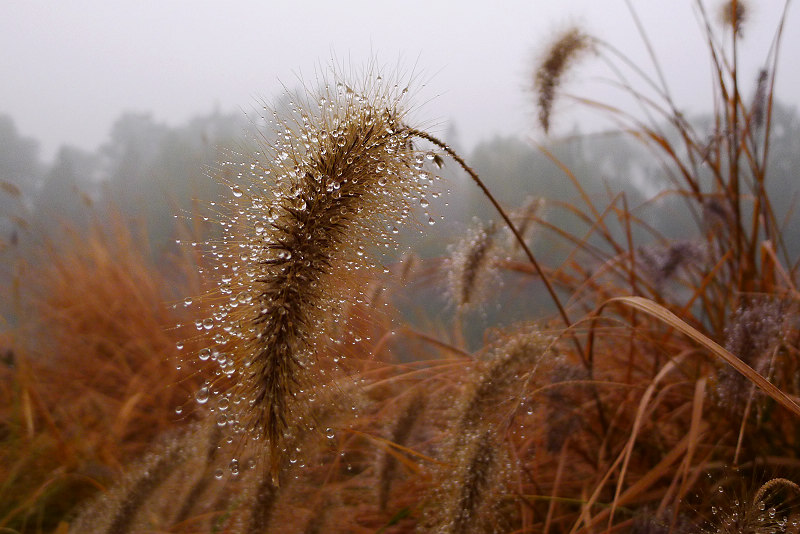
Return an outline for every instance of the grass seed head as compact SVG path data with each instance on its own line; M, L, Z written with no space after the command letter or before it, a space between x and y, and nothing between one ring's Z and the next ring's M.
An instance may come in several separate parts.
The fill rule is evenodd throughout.
M800 531L800 488L792 481L781 478L773 478L754 491L738 491L734 489L720 486L717 497L711 507L711 514L707 515L699 531L703 534L767 534L780 532L793 533Z
M723 25L732 29L736 37L743 37L742 29L747 19L749 8L744 0L726 0L720 7L720 20Z
M509 413L514 410L505 410L501 408L510 401L517 402L526 382L536 370L546 350L548 339L537 331L530 328L521 328L517 331L511 333L499 343L486 362L481 362L471 386L467 388L462 402L456 405L458 412L452 432L455 450L460 448L468 437L485 425L496 421L496 416L500 413Z
M768 91L769 73L767 69L762 69L759 73L757 80L755 93L754 94L750 112L751 114L751 127L752 131L757 131L764 125L765 121L768 104Z
M561 34L548 48L543 60L535 72L534 77L534 89L538 97L537 101L540 124L545 133L549 132L551 113L557 90L562 82L565 73L572 63L584 52L590 49L591 45L590 37L577 27L572 27Z
M499 498L505 491L505 479L510 460L503 444L499 442L494 428L471 435L464 448L457 453L456 460L457 464L449 480L444 484L445 496L442 509L438 512L442 515L438 532L457 533L468 533L491 532L491 525L501 519L496 514Z
M497 281L496 261L497 257L496 228L494 224L484 225L479 220L467 232L466 236L457 243L449 248L449 255L444 265L446 270L449 295L452 301L458 309L465 310L478 306L486 294L493 282Z
M221 372L234 380L233 393L219 400L227 407L231 402L241 408L229 421L240 431L265 439L269 448L273 475L277 473L285 439L295 427L308 424L305 411L315 378L316 354L340 305L355 295L358 275L372 267L365 254L367 248L393 239L382 230L388 218L396 222L409 207L410 199L420 194L419 168L422 158L412 147L410 128L405 124L404 89L372 72L357 86L350 85L338 71L314 94L289 94L289 113L272 112L273 141L264 144L240 174L243 180L230 184L233 197L219 258L223 272L214 320L216 351L228 353Z

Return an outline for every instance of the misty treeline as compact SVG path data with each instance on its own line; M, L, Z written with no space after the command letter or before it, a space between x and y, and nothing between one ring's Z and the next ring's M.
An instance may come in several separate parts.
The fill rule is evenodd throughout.
M0 210L0 250L24 255L26 247L43 239L56 244L69 232L80 234L94 221L117 213L140 235L158 266L167 270L170 257L178 253L177 240L206 239L213 231L213 203L221 194L225 173L237 167L221 164L245 157L259 136L258 124L245 114L212 112L175 127L157 121L150 114L130 113L122 115L111 127L108 139L94 152L64 145L50 162L42 162L38 141L19 132L12 117L0 114ZM543 143L522 137L496 137L478 144L467 158L503 204L512 210L523 204L530 193L545 200L536 216L548 223L535 230L534 250L549 257L569 253L563 240L551 239L558 228L580 236L584 223L565 206L584 201L564 169L569 169L594 204L602 209L623 194L626 202L650 226L672 239L691 238L697 227L680 198L670 193L669 166L622 134L600 133L584 135L577 133ZM797 258L800 251L800 226L796 222L798 185L795 170L800 167L800 118L795 108L776 103L770 140L768 189L777 214L784 219L784 237L790 258ZM435 228L413 233L414 253L423 256L442 255L442 244L455 239L474 218L492 219L491 207L466 178L450 167L442 169L449 190L439 198L431 213L447 214ZM694 120L711 137L714 131L708 117L700 116ZM645 245L653 238L641 232L633 236L637 245ZM592 241L591 227L584 227L585 236ZM8 263L1 274L9 277ZM448 133L455 140L454 127ZM626 232L621 225L615 231Z

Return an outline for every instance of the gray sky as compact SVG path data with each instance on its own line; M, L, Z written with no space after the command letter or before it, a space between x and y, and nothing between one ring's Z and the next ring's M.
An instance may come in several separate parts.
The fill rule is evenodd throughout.
M48 159L62 143L93 149L106 138L112 122L124 111L151 112L156 119L174 125L218 107L222 111L248 110L262 99L270 100L280 92L280 81L292 87L298 74L310 79L319 64L329 62L332 55L359 66L374 54L382 65L400 64L407 72L415 67L427 84L415 100L426 101L421 115L444 130L449 119L455 121L462 141L469 146L493 135L523 133L532 129L534 113L528 88L535 56L552 35L572 22L582 23L589 31L614 43L635 59L646 63L647 57L623 0L536 0L492 2L466 0L340 1L172 0L68 0L58 1L6 0L0 3L0 113L10 113L22 134L38 138ZM708 108L708 73L692 0L633 0L659 54L679 104L691 112ZM784 0L751 0L753 14L745 29L745 44L751 47L743 57L747 80L754 80L757 67L764 56ZM800 79L796 53L800 48L800 13L790 9L779 75L778 96L797 104ZM580 67L568 87L575 91L597 91L591 80L599 72L591 59ZM569 130L578 118L562 109L555 126ZM591 124L592 119L581 114L580 124ZM706 2L715 15L718 2Z

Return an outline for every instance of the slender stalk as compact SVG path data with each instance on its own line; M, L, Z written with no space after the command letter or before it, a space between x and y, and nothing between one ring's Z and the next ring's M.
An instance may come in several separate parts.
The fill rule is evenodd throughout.
M548 278L537 261L524 239L505 211L497 201L474 170L451 148L445 143L427 132L411 129L408 133L412 136L424 139L439 147L443 150L466 171L495 208L511 231L540 278L543 282L550 296L558 309L560 315L568 330L573 324ZM591 377L593 372L592 362L587 357L578 339L573 336L571 338L581 360ZM600 422L604 430L607 431L608 425L604 407L595 388L592 388Z
M507 214L494 197L475 171L451 148L445 143L427 132L412 129L408 132L412 136L427 140L442 149L455 161L459 164L462 168L473 180L492 204L511 231L530 262L543 282L561 317L568 329L573 324L548 278L523 238Z

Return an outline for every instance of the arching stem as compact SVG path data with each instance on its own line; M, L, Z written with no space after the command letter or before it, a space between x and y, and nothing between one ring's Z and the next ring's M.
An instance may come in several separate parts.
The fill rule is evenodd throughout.
M423 131L413 129L409 131L412 136L424 139L435 145L443 150L455 161L459 164L462 168L473 180L492 204L512 232L515 238L522 248L528 259L545 285L547 290L555 304L561 317L568 328L572 326L571 322L553 287L521 235L506 213L476 173L455 151L442 141L431 135Z
M458 163L461 167L473 180L492 204L511 231L540 278L543 282L558 311L561 318L565 324L567 329L571 328L573 324L568 315L549 280L523 238L504 210L497 201L474 170L451 148L444 142L426 132L410 128L409 135L424 139L445 151L445 153ZM577 338L571 336L581 361L591 377L593 373L592 361L587 358L583 349ZM607 431L608 427L605 411L596 389L592 387L598 412L599 419L603 429Z

